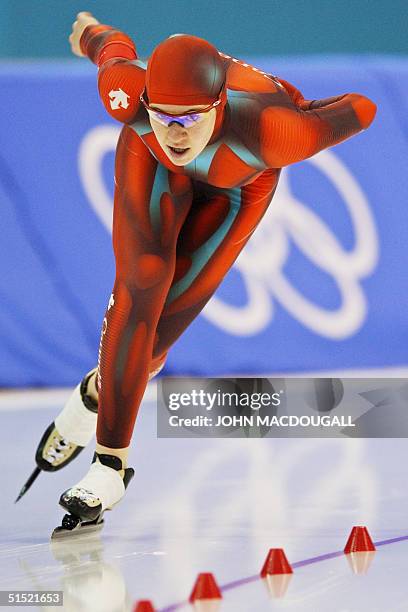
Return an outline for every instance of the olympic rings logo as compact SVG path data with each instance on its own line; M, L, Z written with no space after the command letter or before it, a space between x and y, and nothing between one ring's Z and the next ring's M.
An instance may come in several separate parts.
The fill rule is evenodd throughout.
M231 334L245 336L257 334L270 325L274 315L275 304L280 304L298 321L317 334L332 339L343 339L354 335L363 325L367 311L367 300L360 282L374 271L379 258L379 245L377 231L367 198L349 169L332 151L324 151L303 163L310 163L329 180L341 197L353 227L354 243L351 249L346 250L330 228L316 213L298 199L291 190L290 174L296 170L292 168L283 170L273 202L234 266L246 288L247 300L245 305L237 306L226 303L215 294L202 313L212 324ZM112 198L106 187L102 171L102 163L106 154L115 150L120 128L113 126L97 126L86 134L79 148L79 172L86 195L99 218L110 232L112 227ZM329 275L336 285L341 299L337 309L326 309L304 295L285 275L284 269L290 253L290 242L315 266Z

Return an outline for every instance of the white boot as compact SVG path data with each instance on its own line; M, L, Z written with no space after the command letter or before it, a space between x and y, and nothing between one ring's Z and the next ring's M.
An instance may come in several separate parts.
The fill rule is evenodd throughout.
M134 474L134 470L130 468L124 469L120 458L112 455L95 453L93 462L86 476L75 485L62 494L59 502L62 507L74 516L86 521L93 521L99 518L105 510L110 510L123 498L127 486Z
M52 423L48 426L41 439L36 452L36 460L38 467L45 471L55 471L62 468L75 458L84 447L89 443L96 431L97 414L98 404L87 392L87 385L96 368L93 368L76 387L61 412Z
M59 433L65 438L76 445L84 447L89 443L96 431L97 414L98 406L91 396L86 393L89 380L96 370L94 367L77 386L72 393L60 414L55 418L55 425Z

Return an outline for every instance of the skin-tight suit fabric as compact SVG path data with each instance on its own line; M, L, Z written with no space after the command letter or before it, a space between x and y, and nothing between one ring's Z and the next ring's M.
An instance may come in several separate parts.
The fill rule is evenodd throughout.
M138 59L134 43L127 35L106 25L93 25L86 28L80 40L82 52L98 66L98 86L101 99L110 115L123 124L116 151L113 244L116 266L114 286L103 321L98 362L99 411L97 429L97 442L111 448L123 448L129 446L138 410L150 375L164 362L168 350L203 308L215 291L260 222L273 197L282 167L298 162L342 141L368 127L375 116L376 106L366 97L353 93L323 100L309 101L291 84L222 53L226 74L226 101L221 120L216 121L213 135L204 150L186 166L174 165L157 142L140 97L146 83L146 65Z

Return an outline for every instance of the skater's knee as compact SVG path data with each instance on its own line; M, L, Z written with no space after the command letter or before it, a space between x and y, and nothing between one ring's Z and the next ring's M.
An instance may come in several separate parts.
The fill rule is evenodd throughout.
M143 253L133 259L131 263L127 262L126 266L118 264L117 269L115 287L115 292L124 304L128 304L135 299L139 300L139 296L136 298L135 294L141 291L152 288L162 283L167 284L168 280L172 277L174 271L171 263L172 259L171 256L165 258L159 255L151 253Z
M158 255L152 254L141 254L138 258L135 264L134 273L134 281L137 287L141 289L147 289L159 284L170 274L169 266L165 259Z

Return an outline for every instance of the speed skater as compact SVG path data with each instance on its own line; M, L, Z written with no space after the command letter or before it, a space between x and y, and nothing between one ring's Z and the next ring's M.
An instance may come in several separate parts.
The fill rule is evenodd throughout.
M183 34L174 34L156 47L146 64L139 59L133 41L125 34L109 26L100 24L90 13L78 13L70 38L72 50L77 56L86 56L98 66L98 89L105 108L111 116L123 125L116 150L113 243L116 266L115 280L102 325L98 364L80 383L62 411L46 431L37 450L37 467L54 471L69 463L90 440L96 429L97 444L93 462L85 478L62 494L60 503L69 513L65 529L101 521L102 513L120 501L134 471L127 467L127 456L137 414L148 380L162 368L170 348L208 302L258 225L271 202L283 167L303 160L362 131L372 123L376 110L375 104L363 95L352 93L320 100L305 100L299 90L287 81L222 53L202 38Z

